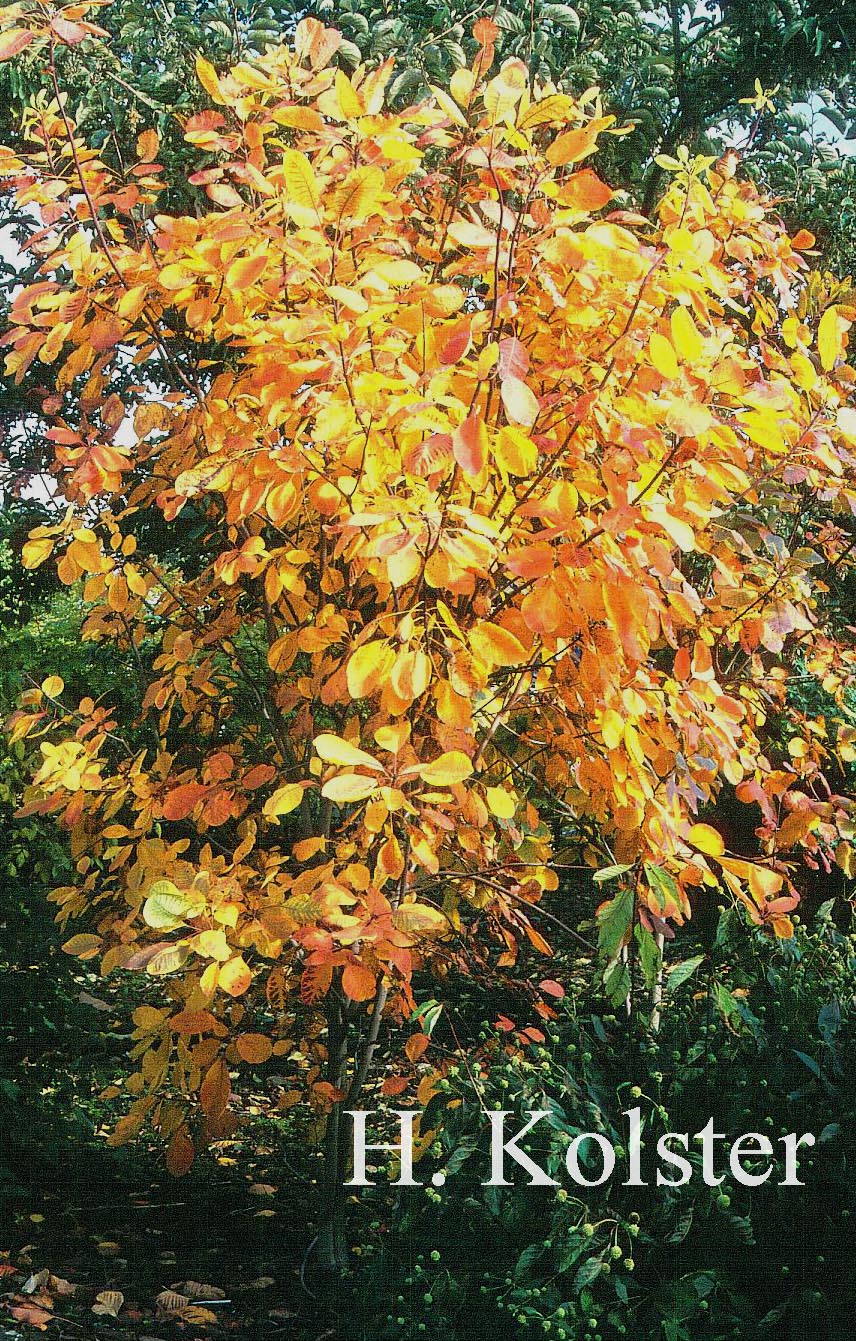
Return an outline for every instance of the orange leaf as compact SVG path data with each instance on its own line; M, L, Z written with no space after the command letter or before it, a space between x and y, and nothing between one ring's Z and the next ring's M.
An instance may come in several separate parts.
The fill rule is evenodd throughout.
M193 1144L185 1127L181 1126L175 1132L171 1138L166 1157L166 1166L169 1172L175 1177L180 1177L187 1173L193 1161L195 1153Z
M424 1053L429 1045L430 1041L429 1037L423 1033L416 1033L409 1038L405 1045L405 1051L410 1061L415 1063Z
M226 273L225 282L228 288L238 291L242 291L248 288L258 280L267 266L267 254L238 258L229 267Z
M481 417L471 413L454 432L452 440L453 454L456 462L467 475L478 476L484 468L487 460L488 446L487 430Z
M376 989L376 979L374 973L361 964L349 963L344 968L342 980L342 986L345 993L350 999L357 1001L367 1001L374 997Z
M560 166L579 161L593 152L597 146L597 131L591 124L564 133L558 136L546 151L546 159L553 165Z
M208 1069L200 1089L199 1098L202 1109L209 1118L215 1118L224 1112L228 1105L231 1095L231 1083L226 1065L222 1058L218 1058Z
M559 194L560 203L568 208L582 212L588 212L598 210L608 203L614 193L592 170L587 168L570 176L563 185Z
M267 1036L256 1033L240 1034L234 1042L239 1055L245 1062L252 1064L262 1064L268 1060L272 1054L273 1044Z

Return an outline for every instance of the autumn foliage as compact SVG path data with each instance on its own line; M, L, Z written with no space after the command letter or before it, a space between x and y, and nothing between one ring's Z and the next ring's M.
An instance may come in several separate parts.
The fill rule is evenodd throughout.
M61 515L30 536L24 563L55 562L62 583L82 585L86 636L131 651L139 670L139 721L118 721L108 702L68 702L58 675L29 693L11 722L12 737L33 742L34 773L23 811L53 815L68 831L78 879L53 893L71 954L164 979L164 1005L137 1010L133 1102L114 1139L125 1139L150 1120L170 1142L170 1167L183 1172L198 1141L229 1131L230 1068L301 1050L291 1103L306 1087L319 1109L352 1098L366 1071L381 1015L412 1019L414 971L513 965L526 942L548 954L551 921L574 892L562 865L587 865L620 889L600 910L603 947L620 991L621 951L634 930L660 937L690 914L690 892L720 889L780 936L788 936L799 860L852 866L849 799L832 793L822 770L853 743L790 707L786 692L796 664L837 699L853 681L853 646L824 608L824 572L844 554L853 512L856 427L845 341L854 313L833 289L808 285L810 234L791 239L736 160L667 159L670 183L654 219L634 213L589 166L601 137L622 133L593 90L578 99L535 84L519 60L492 71L493 23L479 20L475 62L425 102L396 113L384 108L390 64L348 75L335 64L340 35L304 19L293 42L223 73L197 61L210 108L186 121L185 139L199 151L197 215L161 213L157 134L139 136L139 162L118 169L76 137L57 80L55 101L28 113L26 155L0 149L3 181L42 222L32 229L41 278L18 294L5 344L9 379L41 362L55 387L45 406ZM2 54L41 49L53 72L57 46L91 35L84 4L38 19L22 4L5 10ZM754 808L764 856L751 862L726 851L713 804L725 785ZM140 519L155 512L179 542L188 517L205 522L191 562L168 564L145 547ZM339 1042L357 1016L371 1020L355 1055ZM401 1065L405 1079L426 1045L420 1032ZM121 399L111 383L131 366L138 379Z

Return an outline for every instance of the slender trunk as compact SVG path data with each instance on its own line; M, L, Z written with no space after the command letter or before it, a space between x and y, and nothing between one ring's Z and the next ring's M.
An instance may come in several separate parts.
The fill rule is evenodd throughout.
M345 1198L341 1172L343 1157L342 1123L343 1115L343 1103L335 1102L328 1117L324 1142L320 1216L317 1246L317 1257L322 1272L329 1275L340 1275L347 1267L348 1256L345 1232ZM335 984L328 995L328 1058L327 1073L330 1083L339 1091L345 1086L350 1025Z
M664 965L663 961L665 938L662 932L657 932L655 938L659 953L659 960L656 977L651 992L651 1004L650 1029L652 1033L657 1033L660 1027L661 1013L661 1006L663 994L663 981Z
M321 1208L317 1246L318 1263L322 1271L329 1276L341 1275L348 1265L345 1182L349 1171L349 1151L346 1135L346 1112L358 1102L369 1073L378 1044L383 1012L389 989L381 982L376 993L364 1040L355 1057L353 1075L343 1099L333 1104L326 1127L321 1193ZM345 1090L352 1022L337 993L331 990L328 1000L328 1079L339 1090Z

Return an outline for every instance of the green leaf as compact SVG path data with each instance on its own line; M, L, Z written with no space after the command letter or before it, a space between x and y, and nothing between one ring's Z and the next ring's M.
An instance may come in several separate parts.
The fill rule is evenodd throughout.
M732 994L722 983L716 982L713 986L713 995L716 1006L727 1020L735 1015L739 1016L740 1012L738 1002Z
M646 986L650 989L655 985L662 963L662 958L660 950L654 937L651 932L640 924L635 931L635 937L639 946L640 954L640 961Z
M681 902L680 894L674 878L662 867L646 862L643 867L650 888L657 898L660 904L661 911L665 911L670 901Z
M588 1259L582 1263L577 1272L574 1279L574 1289L579 1292L594 1281L601 1274L603 1262L599 1258L593 1257Z
M631 988L631 981L629 965L617 959L606 971L604 975L604 986L613 1004L618 1005L626 1000Z
M597 910L598 941L599 947L609 961L614 959L623 944L627 941L632 923L634 908L634 894L632 889L627 887L614 896L609 902L603 905Z
M545 1244L536 1242L527 1246L520 1255L515 1267L514 1274L516 1280L520 1280L524 1278L533 1264L545 1253Z
M594 873L592 878L594 882L599 885L613 880L633 869L629 864L614 864L601 869Z
M706 958L701 954L675 964L667 970L667 986L669 990L675 990L688 980Z
M197 914L203 905L199 899L179 890L170 880L162 879L153 883L142 910L144 920L148 926L158 930L171 930L185 924L186 917Z

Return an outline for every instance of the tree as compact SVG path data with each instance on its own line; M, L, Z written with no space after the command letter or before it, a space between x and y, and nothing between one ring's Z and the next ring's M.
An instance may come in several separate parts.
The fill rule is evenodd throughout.
M414 973L494 972L531 948L547 954L558 880L553 835L618 891L597 914L610 992L626 995L631 942L650 965L697 890L722 888L754 922L788 937L798 857L848 864L851 802L824 783L824 760L853 746L791 710L786 696L797 659L839 702L853 681L853 644L824 622L822 564L846 563L856 423L844 345L853 314L840 289L805 285L810 234L793 238L738 170L738 158L664 158L669 184L654 219L611 207L613 192L585 161L620 129L593 93L576 102L510 59L492 76L496 24L478 20L474 63L416 106L391 111L383 102L393 63L347 75L334 61L342 36L307 18L293 41L221 75L202 57L196 73L210 105L183 126L204 165L190 178L208 197L204 213L162 213L158 134L142 130L136 162L114 170L78 135L59 86L57 50L91 32L85 4L41 21L20 6L3 50L38 48L55 95L29 112L27 151L0 150L0 171L40 219L38 279L14 296L5 373L21 380L38 359L51 372L52 468L68 510L32 533L23 553L27 569L55 559L61 582L80 586L89 611L83 636L122 649L136 664L138 718L117 717L106 698L70 702L57 674L23 696L10 736L39 746L22 815L52 815L68 831L77 879L53 893L62 926L83 921L64 948L110 972L140 970L164 982L163 1006L137 1010L131 1107L111 1139L121 1143L150 1122L168 1142L168 1167L182 1174L198 1146L229 1131L230 1068L300 1051L294 1091L328 1114L323 1260L343 1263L341 1114L359 1100L384 1021L418 1022ZM760 810L761 859L734 857L710 820L724 784ZM152 514L178 537L189 512L203 524L192 562L140 543ZM428 1043L417 1024L389 1092L402 1092Z

